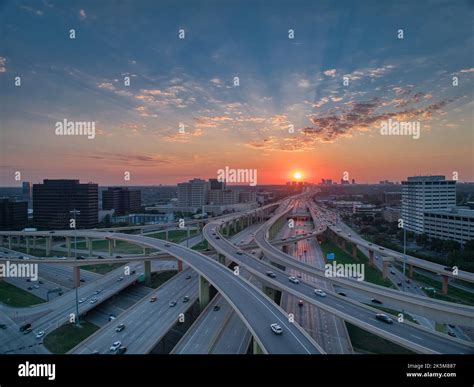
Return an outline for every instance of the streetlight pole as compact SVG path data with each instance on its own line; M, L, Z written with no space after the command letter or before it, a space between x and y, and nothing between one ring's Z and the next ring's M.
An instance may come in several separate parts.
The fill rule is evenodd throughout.
M70 213L74 215L74 257L77 262L77 230L76 215L80 214L79 210L73 209L75 210L70 211ZM78 289L78 285L75 280L75 286L76 306L76 317L75 322L76 320L76 326L80 326L79 317L79 310Z
M404 238L403 257L403 279L402 288L404 292L405 290L405 282L406 264L406 228L404 222L403 225Z

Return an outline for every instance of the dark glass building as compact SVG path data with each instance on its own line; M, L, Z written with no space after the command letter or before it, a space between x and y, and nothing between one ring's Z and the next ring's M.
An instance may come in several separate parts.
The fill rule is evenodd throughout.
M44 180L42 184L33 184L33 216L35 226L40 229L70 229L70 219L75 216L69 212L75 209L81 212L76 216L77 224L77 228L95 228L98 224L98 185L91 183L80 184L78 180Z
M136 213L140 212L141 208L141 190L129 190L128 187L109 187L107 190L102 192L102 210L108 210L115 209L115 215L123 215L132 213Z
M14 201L10 199L6 198L0 198L0 230L9 230L11 231L20 230L26 227L28 219L28 201Z

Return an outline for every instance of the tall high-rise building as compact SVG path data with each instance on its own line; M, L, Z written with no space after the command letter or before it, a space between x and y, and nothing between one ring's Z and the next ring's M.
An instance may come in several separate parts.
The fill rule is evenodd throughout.
M424 212L431 210L444 210L452 208L456 206L456 181L446 180L444 176L416 176L414 177L408 177L406 181L402 181L402 208L401 215L406 229L418 233L424 233Z
M77 228L92 228L98 226L98 185L91 183L80 184L78 180L51 180L45 179L42 184L33 184L33 216L36 227L43 229L70 229L70 220L73 216L69 211L76 210L80 211L80 214L76 215L76 224Z
M22 182L22 195L24 200L30 200L31 198L31 183L29 182Z
M6 198L2 198L0 201L0 230L11 230L11 231L23 229L27 225L28 217L28 201L16 201Z
M226 184L225 181L218 181L220 180L213 178L215 179L209 179L209 186L210 190L223 190L226 188Z
M209 184L207 181L200 179L196 178L186 182L177 184L178 205L185 207L197 207L205 205L208 201L209 189Z
M102 192L102 206L103 210L110 210L114 209L116 215L123 215L140 212L141 208L141 190L129 190L128 187L109 187L107 190Z

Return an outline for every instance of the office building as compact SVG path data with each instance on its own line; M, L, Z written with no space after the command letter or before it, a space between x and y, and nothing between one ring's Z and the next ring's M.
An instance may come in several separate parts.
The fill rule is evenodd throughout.
M217 179L209 179L209 186L210 190L223 190L226 188L226 184L225 181L220 181Z
M239 201L239 192L235 190L228 189L224 190L211 190L209 193L209 204L216 205L226 205L237 204Z
M6 198L0 198L0 230L9 230L14 231L23 229L27 225L28 217L28 201L16 201Z
M45 179L42 184L33 184L33 215L35 226L40 229L70 229L70 219L74 217L69 211L76 210L80 211L80 214L76 215L76 228L92 228L97 226L98 222L98 185L91 183L82 184L77 180L51 180Z
M107 190L102 192L102 210L109 210L114 209L115 213L114 214L119 216L128 214L132 213L136 213L140 212L141 208L141 190L129 190L128 187L109 187Z
M424 213L431 210L446 210L456 206L456 181L446 180L444 176L416 176L414 177L408 177L406 181L402 181L402 217L406 229L418 233L424 233Z
M201 179L196 178L186 182L177 184L178 206L185 207L200 207L207 204L209 195L209 183Z
M22 193L23 199L28 201L31 200L31 183L29 182L22 182Z
M459 207L455 207L448 210L430 210L424 212L424 231L429 237L447 240L453 240L463 244L468 241L474 239L474 210Z

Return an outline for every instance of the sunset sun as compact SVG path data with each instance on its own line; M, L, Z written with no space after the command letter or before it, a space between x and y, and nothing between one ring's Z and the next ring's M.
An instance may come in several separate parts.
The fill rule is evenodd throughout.
M299 180L302 179L302 175L303 176L301 172L299 171L297 171L293 173L293 177L295 180Z

